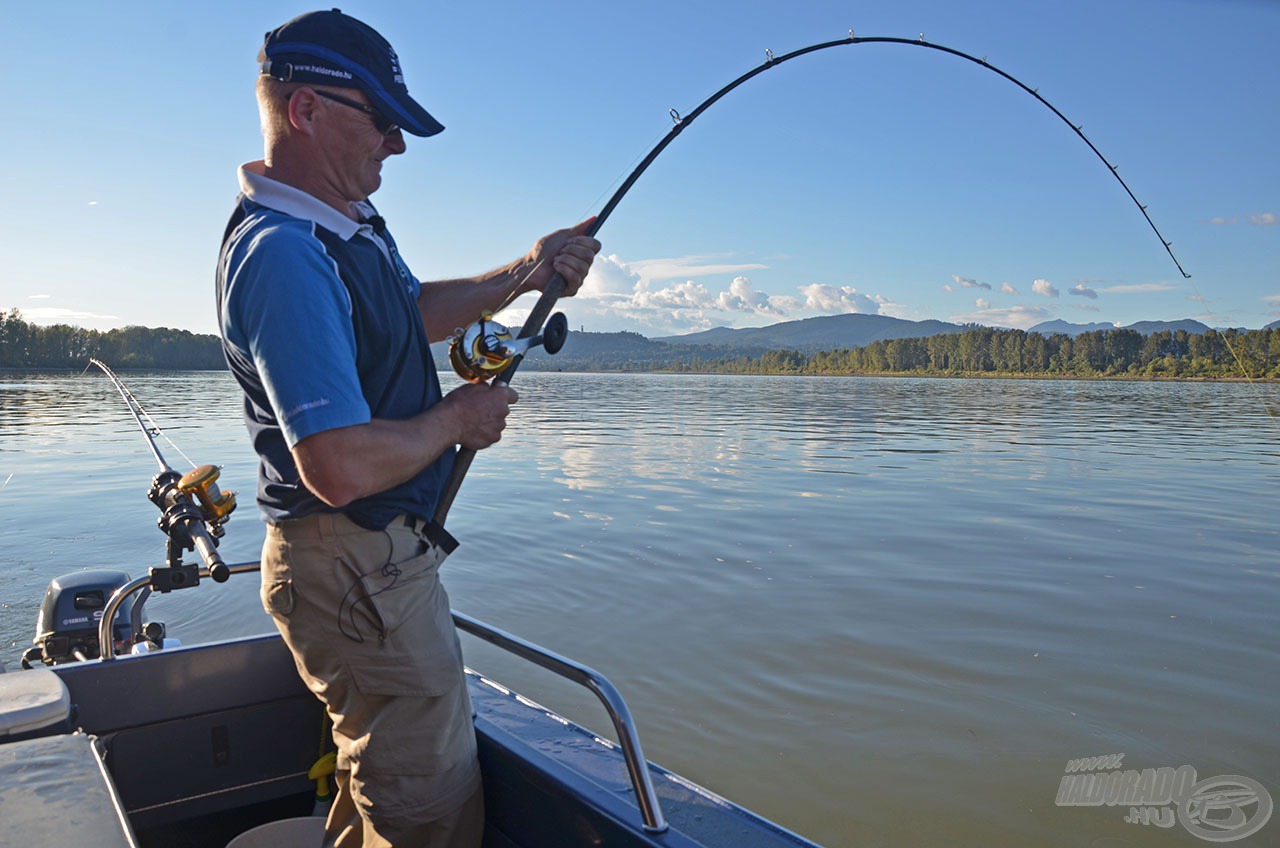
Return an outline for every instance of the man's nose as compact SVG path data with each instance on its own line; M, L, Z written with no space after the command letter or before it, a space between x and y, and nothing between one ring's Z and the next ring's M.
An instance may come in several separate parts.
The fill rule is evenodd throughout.
M402 130L398 128L393 132L384 137L384 146L390 151L390 155L398 155L404 153L406 149L406 145Z

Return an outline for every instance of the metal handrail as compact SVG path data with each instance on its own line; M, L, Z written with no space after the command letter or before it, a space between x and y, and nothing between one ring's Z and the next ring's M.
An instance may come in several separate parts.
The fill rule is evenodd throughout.
M123 585L112 594L104 607L102 616L99 622L99 635L100 656L103 661L111 661L116 659L115 647L111 623L124 600L134 593L150 586L151 576L137 578ZM231 564L227 566L230 574L247 573L260 571L260 561ZM201 579L211 577L209 566L201 565L198 572Z
M657 833L666 831L668 826L663 816L634 721L622 696L610 681L594 669L486 624L465 614L452 611L453 620L458 628L582 686L594 693L603 705L613 724L623 751L628 773L636 796L646 831Z
M668 829L641 746L636 726L624 699L614 685L603 675L589 667L459 612L451 611L456 626L466 632L582 686L594 693L604 707L616 731L646 831L660 834ZM111 624L120 606L126 598L150 585L150 576L135 579L118 588L107 601L99 625L100 654L102 661L113 661L116 657L114 639ZM260 562L247 562L228 565L231 575L260 571ZM208 567L202 565L198 571L201 578L210 577Z

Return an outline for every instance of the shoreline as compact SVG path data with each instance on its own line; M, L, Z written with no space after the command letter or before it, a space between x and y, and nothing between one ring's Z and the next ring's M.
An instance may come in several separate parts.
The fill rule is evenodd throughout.
M1166 375L1021 373L1013 372L863 372L856 373L828 372L803 373L776 371L733 372L725 371L694 371L670 369L623 370L619 369L567 369L541 368L526 364L525 372L532 373L641 375L645 374L709 376L832 377L959 379L1026 380L1067 380L1117 382L1223 383L1262 384L1280 384L1280 377L1210 376L1172 376ZM77 367L37 366L0 366L0 373L76 373L84 370ZM229 373L227 368L204 369L192 368L170 369L150 367L138 368L121 367L113 370L124 372L183 373ZM443 373L448 373L448 369L436 366Z
M727 371L692 371L669 369L628 370L614 369L555 369L524 366L528 373L552 373L619 374L630 375L649 374L703 376L742 376L746 377L765 376L774 377L779 376L803 378L818 377L918 378L941 379L1053 380L1105 381L1114 382L1160 382L1270 384L1280 383L1280 377L1208 376L1123 375L986 372L861 372L857 373L831 372L802 373L778 371L731 372Z

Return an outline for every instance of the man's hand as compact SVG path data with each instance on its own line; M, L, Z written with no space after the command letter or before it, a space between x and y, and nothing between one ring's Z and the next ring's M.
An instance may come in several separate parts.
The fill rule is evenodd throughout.
M488 447L500 440L511 405L517 403L518 395L513 389L502 385L480 384L466 384L452 391L443 399L442 404L454 419L457 427L456 442L464 448L478 451Z
M566 282L565 297L573 296L580 288L601 245L597 239L583 234L596 218L592 217L572 228L559 230L540 239L528 253L525 260L531 266L540 263L525 284L524 291L543 291L555 272L559 272Z

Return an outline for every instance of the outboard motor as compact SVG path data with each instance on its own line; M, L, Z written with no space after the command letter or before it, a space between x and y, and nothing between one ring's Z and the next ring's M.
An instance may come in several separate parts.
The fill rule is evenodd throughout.
M22 664L29 669L36 661L48 665L99 658L101 654L98 637L99 625L106 603L114 592L129 581L127 573L111 570L87 570L56 577L49 585L39 611L33 647L23 653ZM113 628L113 635L117 645L128 649L133 641L131 617L133 600L131 596L118 608Z

